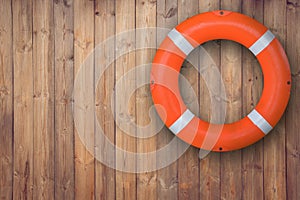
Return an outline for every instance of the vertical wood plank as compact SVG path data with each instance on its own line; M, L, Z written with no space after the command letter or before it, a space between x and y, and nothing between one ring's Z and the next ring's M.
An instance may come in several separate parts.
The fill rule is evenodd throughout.
M177 161L164 168L157 171L157 198L162 200L167 199L174 199L174 200L178 199L178 187L177 166ZM157 32L157 46L161 45L160 44L167 35L162 34L159 28L172 29L177 25L177 18L178 14L177 1L167 0L157 0L157 16L156 14L158 31ZM169 128L164 127L157 135L157 149L161 148L168 144L172 140L174 136L168 129ZM169 156L166 152L166 154L160 154L157 158L157 162L168 160ZM176 151L176 149L173 150Z
M157 26L172 28L177 25L177 15L180 22L198 11L190 4L195 0L157 0L156 17L155 16L155 1L130 0L122 1L97 0L94 8L94 2L75 0L75 9L72 0L38 1L0 0L0 95L0 139L0 199L12 199L53 198L54 192L57 199L93 199L95 193L97 199L132 199L145 197L162 199L197 198L199 193L201 199L263 199L300 199L299 176L299 138L297 119L299 111L299 57L297 49L299 48L299 28L296 24L299 20L299 0L257 1L222 1L222 8L239 11L257 19L269 27L286 47L292 70L292 84L291 98L287 113L272 132L265 139L241 151L222 154L220 163L220 153L211 153L204 159L200 161L200 182L195 181L196 167L192 168L198 161L196 149L191 148L178 162L156 172L139 175L117 172L102 165L87 151L77 135L75 146L72 113L72 91L74 76L95 44L114 34L116 28L118 33L133 28L151 24L157 21ZM227 95L230 101L228 105L228 121L236 120L247 114L255 105L261 94L261 72L256 61L249 51L222 40L222 51L220 55L220 42L208 42L204 47L217 63L222 55L222 74L228 91ZM104 125L106 135L120 147L129 151L146 151L165 146L174 137L165 127L153 141L139 139L138 143L119 129L115 139L115 126L104 106L110 101L107 92L113 88L114 82L137 64L148 63L153 51L127 54L121 57L116 64L117 72L114 71L114 64L107 70L97 89L96 100L97 116ZM152 102L146 97L140 102L136 100L145 93L146 89L142 88L132 98L129 109L131 119L143 124L148 122L145 106ZM206 108L210 106L210 99L204 82L200 79L200 118L209 119L210 115ZM124 41L116 41L117 46L124 48L133 48L135 41L143 43L142 36L132 34L125 42L129 46L123 47ZM219 0L206 2L199 1L200 12L218 9L220 4ZM125 87L123 91L117 91L117 109L128 109L123 107L123 98L127 96ZM150 35L148 39L155 39L158 45L166 36L158 33L156 38ZM188 68L182 70L189 80L195 80L194 73L189 74ZM88 118L84 124L93 128L94 119ZM96 67L99 61L104 55L95 56ZM125 159L122 155L116 155L122 163ZM73 19L75 23L75 44L73 34L74 26ZM191 191L198 184L199 191ZM114 49L109 49L107 53L114 54ZM74 149L75 153L76 171L75 175ZM55 55L55 76L53 59ZM241 61L244 68L240 72ZM95 15L95 29L94 33L94 13ZM94 80L90 80L91 88ZM179 5L179 15L176 13ZM118 16L115 20L115 10ZM53 82L55 77L55 92Z
M157 20L156 18L157 23L157 27L159 27L165 29L171 29L175 27L178 23L178 3L177 1L167 0L157 0ZM164 35L160 33L162 32L158 32L157 37L157 45L158 47L163 40L164 40L167 35Z
M132 32L126 34L126 38L122 39L122 37L116 40L116 49L117 47L116 55L119 55L120 51L133 49L135 45L135 33L132 31L135 27L135 0L126 0L122 1L116 1L116 32L117 34L128 31ZM124 99L129 99L130 94L126 92L127 88L135 88L135 76L130 76L125 80L121 90L116 90L116 97L115 109L118 116L116 116L117 124L122 124L125 126L129 125L126 119L136 122L135 95L131 95L128 107L125 106ZM121 171L116 171L116 199L136 199L137 194L136 187L136 174L132 173L128 173ZM118 127L116 127L116 146L126 151L136 152L136 139L126 134L131 134L135 135L135 131L134 128L128 128L131 133L125 133ZM135 51L122 56L116 60L116 81L123 77L127 71L135 67ZM129 168L133 170L136 166L136 162L135 158L128 158L125 154L117 153L116 156L116 164L118 168L123 169Z
M242 150L242 179L243 199L263 199L263 144L262 140ZM243 104L242 108L243 112L243 117L245 116L253 110L260 98L263 86L263 80L261 69L259 64L257 60L253 54L247 49L243 47L242 55L243 83L242 87L243 93ZM255 1L247 0L243 2L242 9L243 13L263 23L263 1Z
M137 89L136 94L136 110L137 126L145 126L151 123L149 116L149 110L152 104L152 100L149 85L146 85L142 87ZM136 28L156 27L156 1L148 0L136 0ZM137 175L137 199L143 199L146 197L153 200L157 198L157 189L156 180L157 176L156 172L145 172ZM136 33L136 46L152 47L156 45L156 33L153 29L152 31L144 31ZM147 136L141 133L137 135L137 152L145 152L143 153L151 152L156 150L156 136L144 139L138 137ZM150 64L151 63L155 53L155 50L151 49L141 49L136 52L136 65L137 67ZM150 158L145 162L137 159L137 169L147 171L147 167L156 164L156 158ZM136 73L136 82L149 82L150 68L148 67L143 74L141 73ZM154 124L148 128L154 130L155 123L151 122Z
M86 95L94 100L94 67L89 66L93 64L93 55L89 55L93 51L94 45L94 1L88 1L74 0L74 58L75 78L81 67L84 67L81 75L84 75L83 83L80 83L80 87L75 89L82 91L81 95ZM91 144L94 140L94 113L88 112L90 108L94 108L94 102L86 102L90 104L85 106L86 111L84 116L77 116L84 121L80 121L84 124L84 133L79 133L75 130L75 199L94 199L94 159L93 152L89 152L90 148L92 148ZM89 151L81 140L79 134L83 138L86 145L88 145ZM91 56L87 62L85 62L88 56ZM83 62L87 65L82 66Z
M115 50L115 45L114 41L106 45L102 52L95 54L95 74L99 74L99 70L106 65L110 64L99 81L96 91L96 114L104 133L113 144L115 140L115 128L114 119L111 113L115 111L111 106L111 97L114 85L115 75L115 63L109 64L110 57L114 58ZM110 0L97 0L95 6L95 47L103 42L110 37L114 36L115 32L115 2ZM96 159L95 167L95 189L96 199L115 199L115 170L104 165ZM103 157L111 156L106 153L104 148L109 144L102 143L101 146L97 144L95 150L96 158L98 157L97 154L102 154ZM96 133L95 140L100 143L100 139L96 136L100 133ZM95 82L96 80L98 77L95 77Z
M12 177L13 169L13 70L12 41L12 14L11 1L2 0L0 3L1 6L0 9L1 16L0 21L0 131L0 139L1 143L0 148L0 199L12 199L13 189L13 175Z
M14 73L14 191L13 195L15 199L32 199L33 195L33 139L33 79L32 56L32 1L24 1L14 0L12 4L13 6L13 33Z
M210 152L205 158L201 160L199 165L200 169L200 199L220 199L220 153L216 153ZM199 96L200 94L200 111L199 115L201 119L208 121L210 120L211 113L209 108L211 108L211 102L210 95L205 82L201 76L199 85L200 91ZM202 45L206 52L209 54L216 65L216 67L220 68L220 41L212 41ZM201 13L209 11L218 10L220 6L219 0L215 0L208 2L204 2L200 0L199 3L199 12ZM206 66L202 66L201 57L200 60L200 68Z
M241 45L234 43L230 41L221 41L221 71L225 86L226 94L228 102L227 104L226 123L234 122L241 118L242 98L241 88L242 84L241 57ZM222 153L221 158L221 198L228 199L241 199L242 195L241 167L241 152L242 151L238 150L233 152ZM241 2L237 0L232 0L230 1L221 1L221 9L236 11L241 12Z
M274 129L265 137L264 142L264 199L286 199L286 172L285 141L286 134L285 129L285 114ZM264 22L265 26L269 28L275 35L280 41L284 48L285 47L286 35L286 9L282 9L286 7L286 1L282 0L275 1L277 2L264 1Z
M54 147L54 69L54 46L53 23L53 2L44 0L35 0L33 3L33 66L34 78L33 82L34 92L33 96L34 126L34 182L33 199L54 199L54 152L52 151Z
M74 129L72 109L72 94L74 78L74 53L73 42L74 36L73 32L74 28L73 21L73 12L74 6L72 1L67 1L59 0L54 2L54 13L55 35L55 149L54 147L55 155L55 199L74 199L74 176L75 172L74 163Z
M300 45L300 34L299 36L300 27L294 24L300 21L300 0L287 1L287 38L286 49L289 59L291 67L292 79L292 83L291 98L287 109L286 122L286 142L287 176L287 199L300 199L300 173L299 175L300 167L300 146L299 125L298 121L300 112L300 107L299 103L300 95L300 57L299 53Z
M193 147L189 147L185 153L178 159L178 179L179 183L178 192L179 199L199 199L199 172L198 153L199 149ZM180 78L179 81L180 91L183 99L189 109L197 115L198 115L196 106L198 105L193 101L198 101L199 90L198 79L199 78L197 70L192 65L185 61L182 66L181 73L189 82L193 88L185 88L184 84L181 83ZM178 24L198 13L198 0L178 0ZM192 63L198 65L198 51L196 48L188 57L192 62ZM194 91L198 98L192 99L193 95L191 95ZM178 145L185 145L182 141Z

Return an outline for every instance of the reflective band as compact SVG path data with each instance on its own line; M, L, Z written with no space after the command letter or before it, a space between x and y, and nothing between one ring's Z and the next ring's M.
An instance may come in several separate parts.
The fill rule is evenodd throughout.
M177 134L184 128L185 128L194 117L194 114L188 109L168 128L175 134Z
M269 45L275 37L272 33L272 32L268 30L268 31L265 32L250 48L249 46L249 50L256 56L257 55Z
M254 109L251 113L248 114L248 118L263 132L265 133L263 134L266 134L272 130L272 126L265 120L263 116Z
M186 40L183 35L174 28L174 29L171 30L168 34L168 36L179 49L187 55L195 48L189 43L190 42Z

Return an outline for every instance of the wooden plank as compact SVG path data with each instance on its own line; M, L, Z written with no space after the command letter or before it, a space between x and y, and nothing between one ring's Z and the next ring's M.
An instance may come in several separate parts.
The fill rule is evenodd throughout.
M220 199L220 154L212 152L199 162L200 172L199 177L200 175L200 199ZM201 119L208 121L210 120L211 113L209 108L211 108L211 101L209 92L203 77L200 77L199 83L200 93L199 91L200 100L199 98L200 111L199 115ZM203 44L202 46L205 50L211 57L214 62L219 69L220 65L220 41L213 41ZM199 6L199 12L201 13L209 11L218 10L220 6L220 2L218 0L214 0L210 2L204 2L200 1ZM200 56L200 68L206 66L202 66L202 61Z
M12 2L13 12L13 33L14 74L14 181L14 191L13 195L15 199L32 199L33 195L33 79L32 56L32 1L21 1L15 0Z
M1 7L0 8L1 17L0 20L0 131L0 139L1 143L0 148L0 175L1 173L0 182L0 199L12 199L13 189L13 122L13 70L12 41L12 14L11 1L2 0L0 3Z
M264 139L264 199L286 199L286 171L285 142L286 133L285 126L285 116L283 116L279 123L276 126L273 131L268 134ZM274 2L264 1L264 22L265 26L269 28L275 35L280 41L283 46L285 46L286 36L286 9L281 9L286 7L286 1L281 0Z
M295 22L299 22L300 18L300 0L294 0L287 3L287 22L286 49L290 64L291 68L292 78L292 83L291 98L287 109L286 122L286 153L287 167L286 171L287 175L287 199L300 199L300 173L299 175L300 167L300 146L299 125L298 120L300 112L300 107L299 103L300 95L300 57L298 51L300 47L300 34L299 36L300 26L295 26Z
M242 82L242 75L241 66L242 62L241 57L241 47L239 44L228 41L221 41L221 71L225 86L227 100L228 100L227 106L227 110L225 123L230 123L238 120L241 118L242 96L241 90ZM221 198L228 199L241 199L242 195L241 167L241 150L232 152L222 153L221 158ZM221 1L221 9L236 11L241 12L241 2L236 0L232 0L230 1Z
M300 140L297 121L299 110L297 102L299 98L299 57L297 49L299 48L299 27L294 24L299 21L299 0L257 1L245 0L242 4L242 12L264 22L279 38L286 48L290 61L293 76L291 98L286 116L264 140L241 151L223 154L220 164L220 153L211 153L204 159L200 161L200 191L191 191L185 186L196 185L192 176L187 173L197 161L197 150L185 154L180 161L156 172L138 175L119 172L115 178L115 171L94 160L77 137L75 145L72 114L72 91L74 76L94 45L115 33L115 27L120 32L135 27L135 21L138 27L142 27L144 16L149 16L149 5L156 5L151 1L122 1L97 0L95 10L93 1L75 1L75 17L73 2L60 0L50 1L0 1L0 10L2 14L0 20L0 134L1 141L0 150L0 199L12 199L53 198L54 192L57 199L89 199L93 198L102 199L141 198L146 195L160 199L195 198L198 192L201 199L263 199L300 199L299 177L298 173L300 169L299 148ZM160 148L168 144L174 136L165 127L158 135L155 141L141 140L145 146L128 136L119 129L115 139L115 128L105 105L110 101L108 92L112 89L115 78L119 78L137 64L147 62L151 53L138 52L123 56L118 61L116 75L113 64L99 83L96 94L97 117L101 123L105 124L104 131L111 141L117 140L118 146L129 151L147 151L155 147ZM226 120L234 120L246 115L255 105L260 96L261 82L261 72L253 56L245 49L241 51L231 46L230 42L222 42L222 64L228 59L235 61L222 67L223 77L230 75L228 71L237 68L243 62L243 69L234 81L225 85L242 84L239 92L236 87L233 92L234 98L242 95L242 100L228 108L232 111ZM166 0L157 0L157 26L172 28L177 24L177 1ZM141 102L136 100L145 93L144 88L136 93L137 97L133 96L129 107L131 119L143 124L148 122L144 106L149 103L147 97ZM205 84L200 79L200 118L209 119L211 114L206 108L210 106L210 99ZM197 9L188 4L183 4L192 0L179 0L179 20L188 16ZM206 43L204 47L218 64L220 56L219 41ZM207 2L199 2L200 12L218 9L220 1L214 0ZM222 8L239 11L240 2L232 0L228 2L222 1ZM134 41L141 41L133 33L125 43L134 46ZM53 51L55 55L55 102L53 87ZM75 54L73 50L73 19L76 27ZM127 95L125 89L118 97L119 106L123 103L122 99ZM74 144L76 147L76 196L75 192L75 181ZM157 33L157 45L161 42L165 35ZM189 80L195 80L193 74L189 75L188 69L184 69ZM85 120L86 125L93 127L93 120ZM168 159L168 155L161 155L155 160ZM48 11L52 3L54 7L54 15ZM156 16L151 12L150 24ZM117 155L121 163L126 158ZM115 10L118 16L117 24L114 15ZM76 59L76 70L72 67ZM53 16L55 27L51 26ZM53 113L55 103L55 124ZM123 46L119 40L119 47L128 48ZM151 179L149 188L146 181ZM242 53L242 61L237 58ZM94 13L96 15L94 32ZM102 59L101 55L94 60Z
M178 180L179 184L178 191L178 199L199 199L199 170L198 149L193 147L189 147L186 151L178 160ZM193 67L191 64L186 61L184 62L181 70L181 74L188 80L191 85L191 89L182 83L184 82L179 78L179 82L180 90L182 97L188 108L194 113L198 116L198 104L197 104L199 92L199 82L198 78L199 78L197 70L194 67L198 68L198 51L196 50L188 56L188 57L195 66ZM188 18L193 16L198 13L198 0L178 0L178 23L182 22ZM180 142L179 145L187 145L183 142ZM195 97L193 93L197 95Z
M263 199L263 144L262 140L242 150L242 177L243 199ZM243 47L242 56L242 69L243 69L242 73L243 86L242 84L243 103L242 108L243 112L242 117L246 116L246 115L252 111L258 102L260 98L263 86L263 79L261 69L259 64L257 60L253 54L247 49ZM244 14L254 18L262 23L263 21L263 1L255 1L247 0L243 2L242 10Z
M74 0L74 59L75 79L78 72L83 72L78 76L83 76L82 82L76 90L80 91L80 95L83 95L94 100L94 67L89 65L93 65L93 54L90 55L94 48L94 1L88 1ZM91 144L94 140L94 113L87 112L95 107L93 102L84 102L88 104L83 108L86 112L83 112L82 116L78 116L77 113L74 113L75 117L78 117L84 125L83 133L79 133L76 129L75 134L75 199L94 199L94 167L93 144ZM89 55L89 59L87 62L86 60ZM83 62L86 65L82 66ZM85 67L82 70L81 67ZM83 142L80 138L84 140Z
M177 161L164 168L157 171L157 199L178 199L178 187L177 166ZM170 29L174 28L177 24L178 9L177 8L177 1L167 0L157 0L157 13L156 17L157 23L157 27L160 28ZM165 126L157 135L157 149L161 148L168 144L173 138L174 136ZM166 34L162 34L162 32L159 28L157 31L157 47L161 43L166 36ZM157 162L166 161L169 157L169 152L164 154L159 154L157 157ZM175 148L174 151L178 151Z
M54 73L54 60L53 62L54 55L53 14L53 2L44 0L35 0L33 3L33 66L34 78L33 82L34 92L33 96L34 98L33 106L34 112L34 152L33 156L34 160L34 182L33 199L54 199L54 153L52 150L54 147Z
M117 47L116 55L119 55L123 51L133 49L135 45L135 35L132 31L135 27L135 0L125 0L123 1L116 1L116 32L117 34L128 31L131 31L126 34L126 38L122 39L122 37L116 40L116 49ZM135 158L126 157L126 153L116 153L116 162L117 168L121 170L116 172L116 199L136 199L137 194L136 187L136 174L123 172L127 168L134 170L136 166L136 162ZM135 87L135 77L133 75L124 79L124 83L121 87L121 90L116 90L115 104L117 123L127 127L128 123L126 120L130 120L136 123L135 94L130 97L126 89ZM128 127L129 133L124 133L118 126L116 129L116 146L126 151L136 152L136 139L126 134L135 135L135 128ZM118 80L124 76L128 70L135 68L135 51L121 56L122 57L116 59L116 80ZM131 97L128 107L124 106L127 102L123 102Z
M115 39L109 45L105 45L105 49L101 52L95 54L95 74L100 74L99 70L103 68L105 65L109 65L98 83L96 91L96 103L95 101L97 118L102 128L104 133L113 144L115 140L115 128L114 119L111 112L114 112L114 108L110 105L111 101L111 97L114 85L115 75L115 63L110 64L110 58L114 58L115 50ZM115 33L115 2L110 0L97 0L95 3L95 47L114 35ZM115 199L115 170L104 165L100 161L96 160L95 167L95 189L96 199ZM100 153L105 159L110 159L104 148L109 145L105 143L99 146L97 144L95 149L96 159ZM97 143L100 139L96 136L100 133L96 133L95 139ZM98 77L95 77L95 82L96 80Z
M209 155L200 161L200 199L220 199L220 154L211 152ZM200 96L199 103L200 101L200 113L199 115L201 119L208 121L210 120L211 113L209 108L211 108L211 102L210 95L203 77L200 77L199 85L200 89L199 97ZM220 41L213 41L204 44L202 46L215 63L216 67L220 67ZM209 11L218 10L220 6L220 2L216 0L209 2L203 2L199 3L199 11L200 13ZM206 66L202 62L201 58L205 59L205 55L200 55L200 69Z
M73 21L73 12L74 6L72 2L60 0L58 1L54 1L55 44L55 119L55 196L56 199L74 199L74 176L75 172L74 163L74 127L72 109L72 94L74 78L73 76L74 72L74 53L73 42L74 36L73 32L74 28Z
M146 126L150 123L153 124L148 128L154 131L156 126L155 121L151 122L149 116L149 110L152 105L152 99L150 91L149 85L145 85L136 91L136 113L137 123L138 127ZM136 28L156 27L156 1L150 0L136 0ZM148 172L144 173L137 174L137 199L143 199L146 197L153 200L157 198L157 184L156 180L157 176L156 172ZM156 145L157 137L144 138L146 139L140 138L146 136L145 132L141 133L137 134L137 152L144 152L144 153L156 151ZM156 45L156 34L154 30L150 31L141 31L136 33L136 46L152 47ZM151 63L155 53L155 49L141 49L136 52L136 65L137 67L149 64ZM137 169L147 171L148 167L156 164L156 159L152 157L153 158L148 158L146 162L141 160L137 160ZM149 82L150 68L149 66L144 73L136 73L136 82Z

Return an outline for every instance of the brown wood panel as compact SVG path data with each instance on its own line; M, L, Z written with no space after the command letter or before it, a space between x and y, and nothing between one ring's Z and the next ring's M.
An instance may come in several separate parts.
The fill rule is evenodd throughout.
M225 87L227 102L226 113L226 117L225 122L230 123L238 120L242 117L242 113L241 109L242 105L242 68L241 51L242 53L241 45L230 41L225 41L221 40L221 72ZM241 165L241 150L237 150L233 152L222 153L221 158L221 198L228 199L241 199L242 197ZM235 0L229 1L221 1L221 9L230 10L234 11L241 12L241 1Z
M74 127L72 111L72 93L74 78L74 50L73 46L74 32L73 17L74 19L74 6L73 2L60 0L61 1L54 1L54 23L55 45L55 113L55 163L54 161L55 169L55 199L74 199L74 176L75 172L74 161Z
M299 152L300 137L298 133L299 95L299 23L300 17L299 0L278 0L274 1L260 0L201 1L195 0L117 0L113 1L107 0L84 1L80 0L35 0L27 1L15 0L9 1L0 0L0 159L0 199L257 199L300 199L299 176L300 165ZM159 167L162 162L170 161L171 155L177 154L183 142L176 138L177 146L172 151L157 155L156 159L141 162L135 158L128 158L125 153L117 153L111 157L106 151L107 143L103 143L95 132L95 122L99 122L106 136L111 142L125 151L140 152L148 152L166 146L175 136L165 127L154 137L142 139L135 128L127 122L143 126L151 122L148 113L152 103L148 85L138 89L132 95L127 92L136 86L136 81L149 80L149 69L142 74L134 73L126 77L122 88L115 88L115 84L130 70L151 62L155 53L154 49L140 50L119 56L121 51L134 50L135 46L147 45L158 46L167 34L157 28L156 32L142 34L134 31L135 28L152 27L173 28L180 22L196 14L221 8L241 12L265 24L279 39L285 48L291 64L292 80L291 99L286 113L272 132L262 140L251 146L238 151L225 153L211 153L200 161L198 157L198 149L191 147L175 162L159 170L138 174L119 171L102 164L93 154L109 159L120 169L147 169L148 164L155 164ZM263 84L263 78L257 59L245 48L232 42L219 40L205 43L203 47L220 69L225 84L227 95L227 115L226 122L236 121L250 112L259 100ZM180 82L182 96L188 107L203 119L208 121L212 115L210 110L211 100L205 82L188 61L183 63L182 73L193 86L185 90L181 78ZM79 75L82 79L75 89L80 91L81 98L94 97L88 102L81 108L84 112L80 113L73 112L78 103L74 98L73 87ZM99 54L90 54L95 47L111 36L129 30L133 30L124 37L112 40L112 44L104 47ZM200 68L205 66L205 61L196 49L190 57ZM98 73L111 58L115 58L98 82ZM193 90L199 97L199 114L190 95ZM75 126L73 116L78 117L84 127L82 134ZM156 113L155 120L151 129L156 130L160 123ZM89 69L81 65L90 64ZM111 105L111 98L116 101ZM96 111L95 115L88 111ZM114 121L113 113L117 114Z
M107 40L111 41L108 46L106 44L104 50L95 54L95 74L98 75L105 65L109 65L100 79L98 83L96 82L96 93L95 102L97 119L103 130L105 135L111 143L115 144L115 125L113 116L114 108L110 105L112 92L115 82L115 63L110 63L110 58L114 58L115 54L115 39L109 39L115 35L115 2L108 0L97 0L95 3L95 47L97 48ZM106 166L97 160L95 160L95 191L96 199L115 199L115 170ZM95 157L102 156L106 159L114 160L115 157L111 158L105 154L105 148L109 144L99 142L99 133L95 131ZM100 77L95 77L95 81Z
M116 116L116 123L128 128L128 132L124 132L117 125L116 130L116 146L120 148L124 151L129 151L136 152L136 138L128 135L128 134L135 135L136 131L134 127L130 127L126 121L128 119L132 122L136 123L136 107L135 105L136 97L134 93L131 97L127 90L130 88L135 88L135 74L133 73L126 78L121 86L120 90L116 90L115 104ZM123 1L116 1L116 32L117 34L125 32L126 37L117 38L116 43L116 55L119 55L123 51L134 50L135 44L135 32L133 31L136 25L135 12L135 0L125 0ZM116 157L116 167L121 170L116 172L116 199L128 199L133 200L137 198L136 181L136 174L134 173L122 172L127 169L135 170L136 164L136 157L126 157L126 154L121 152L117 152ZM120 80L129 70L135 68L135 53L134 51L116 58L116 81ZM127 100L129 101L127 106Z
M292 81L291 98L287 109L286 122L286 156L287 164L286 168L287 180L286 190L287 194L287 199L300 199L300 145L299 126L297 122L299 118L300 110L299 100L300 98L300 55L299 57L300 40L299 36L300 26L293 23L300 21L300 1L297 0L287 2L287 19L286 50L289 60L291 68L292 77Z
M1 143L0 148L0 199L11 199L13 192L13 176L12 178L13 170L13 70L12 41L12 12L11 1L2 0L0 3L0 12L2 15L0 18L0 131L0 139Z
M94 61L92 52L94 48L94 1L87 1L75 0L74 3L74 66L75 76L83 76L82 81L76 89L79 94L88 98L94 99ZM76 128L75 135L75 199L94 199L95 194L94 189L95 168L93 155L94 129L94 112L90 112L94 107L94 102L86 101L84 104L84 114L80 113L78 117L76 112L73 114L84 124L83 133L79 133Z
M157 0L157 9L156 13L157 25L158 28L156 36L157 38L157 48L165 37L167 33L166 29L168 30L173 28L177 25L178 9L178 2L170 0ZM169 198L174 200L178 199L178 180L177 171L178 167L177 162L173 162L167 167L157 170L157 199L161 199L163 200ZM157 134L157 149L162 148L170 143L174 136L166 127L162 127L164 128ZM170 155L178 150L176 149L172 152L166 152L162 153L157 156L157 163L165 161L169 161ZM156 117L160 117L157 114Z
M199 162L200 174L200 199L220 199L220 153L210 153ZM200 57L200 66L200 70L202 74L200 78L199 84L200 90L199 100L200 110L199 117L204 120L209 121L211 117L211 113L209 108L211 108L211 101L209 92L206 83L205 83L203 75L209 76L210 74L202 70L201 69L208 67L206 62L205 62L207 58ZM215 64L217 68L220 68L220 41L212 41L204 44L202 46L206 52L210 55L212 60ZM220 9L220 2L217 0L213 0L215 1L205 2L199 1L199 12L206 12ZM219 89L220 84L215 86ZM213 77L209 77L211 81L212 78ZM210 82L209 84L214 84ZM215 97L215 95L212 96Z
M33 109L33 75L32 42L32 20L33 22L32 13L32 1L21 1L15 0L12 2L13 12L13 41L14 89L14 176L13 185L14 183L13 196L16 199L32 199L33 195L33 174L34 170L33 161L34 160L33 153L33 118L34 114Z
M45 0L42 1L38 0L33 1L33 81L33 92L34 132L34 178L33 199L54 199L54 152L52 151L54 148L54 42L53 19L53 2Z
M198 154L198 149L193 147L189 147L186 151L178 160L178 179L179 183L178 192L178 199L199 199L199 159L194 159ZM180 92L184 101L189 109L195 114L198 115L198 111L199 105L197 105L199 92L199 78L197 70L194 68L198 68L199 60L198 58L199 54L198 49L196 49L187 57L191 62L185 61L182 66L181 73L187 81L188 80L192 87L188 87L184 84L182 79L180 77L179 80ZM182 22L188 18L198 14L198 0L178 0L178 23ZM184 146L187 145L183 142L179 142L179 147L179 149L183 149L180 146ZM195 95L194 97L193 92Z
M286 199L286 165L285 142L286 138L285 121L286 117L284 115L274 129L264 139L264 199ZM286 41L286 9L281 9L286 7L286 1L279 0L275 3L268 1L264 1L264 23L275 35L279 40L284 48Z
M136 28L143 30L136 33L136 47L155 47L156 43L156 32L147 28L156 26L156 17L152 17L156 15L156 1L148 0L136 0L136 7L135 15L136 19ZM147 199L157 199L157 184L156 180L157 176L156 172L148 172L149 165L156 165L156 157L149 157L145 160L137 159L137 169L141 171L147 171L144 173L137 174L137 199L144 199L147 195ZM136 123L138 127L144 127L150 124L149 129L154 132L156 125L155 120L150 121L149 114L149 110L153 103L151 97L149 84L136 89ZM152 61L155 54L155 49L150 49L144 48L136 51L136 67L141 67L148 65L146 69L142 72L136 71L136 81L149 83L149 79L150 69L149 65ZM137 131L137 153L145 153L155 151L157 138L155 137L148 137L146 132Z
M242 150L242 199L263 199L263 142L262 140ZM259 63L253 54L247 49L243 47L242 54L242 117L246 116L246 115L252 111L258 102L260 98L263 86L263 79L262 74ZM249 0L243 1L242 10L243 13L263 23L263 1L254 1Z

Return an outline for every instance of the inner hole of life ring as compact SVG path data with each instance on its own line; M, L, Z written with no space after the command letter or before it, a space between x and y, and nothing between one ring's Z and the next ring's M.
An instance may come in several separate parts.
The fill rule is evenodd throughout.
M205 56L209 55L214 63L213 64L219 69L225 89L226 95L226 99L221 98L212 91L212 98L216 98L217 101L223 101L226 105L226 112L225 123L230 123L235 122L245 117L249 112L255 108L261 97L263 86L263 76L260 64L257 59L247 48L240 44L233 41L225 40L213 40L205 43L194 49L187 57L182 65L180 73L189 81L191 88L183 84L182 78L179 78L179 83L180 93L185 104L192 112L204 121L210 122L210 118L211 100L210 93L202 75L200 74L209 74L209 66L204 66L200 59L205 59ZM198 101L198 108L195 108L195 104L194 101ZM198 99L195 99L191 93L195 93ZM218 82L211 82L208 84L218 84ZM204 49L206 53L201 53ZM216 85L216 87L221 87L220 85ZM290 84L289 80L286 84ZM208 79L214 79L209 77ZM191 91L192 88L195 91Z

